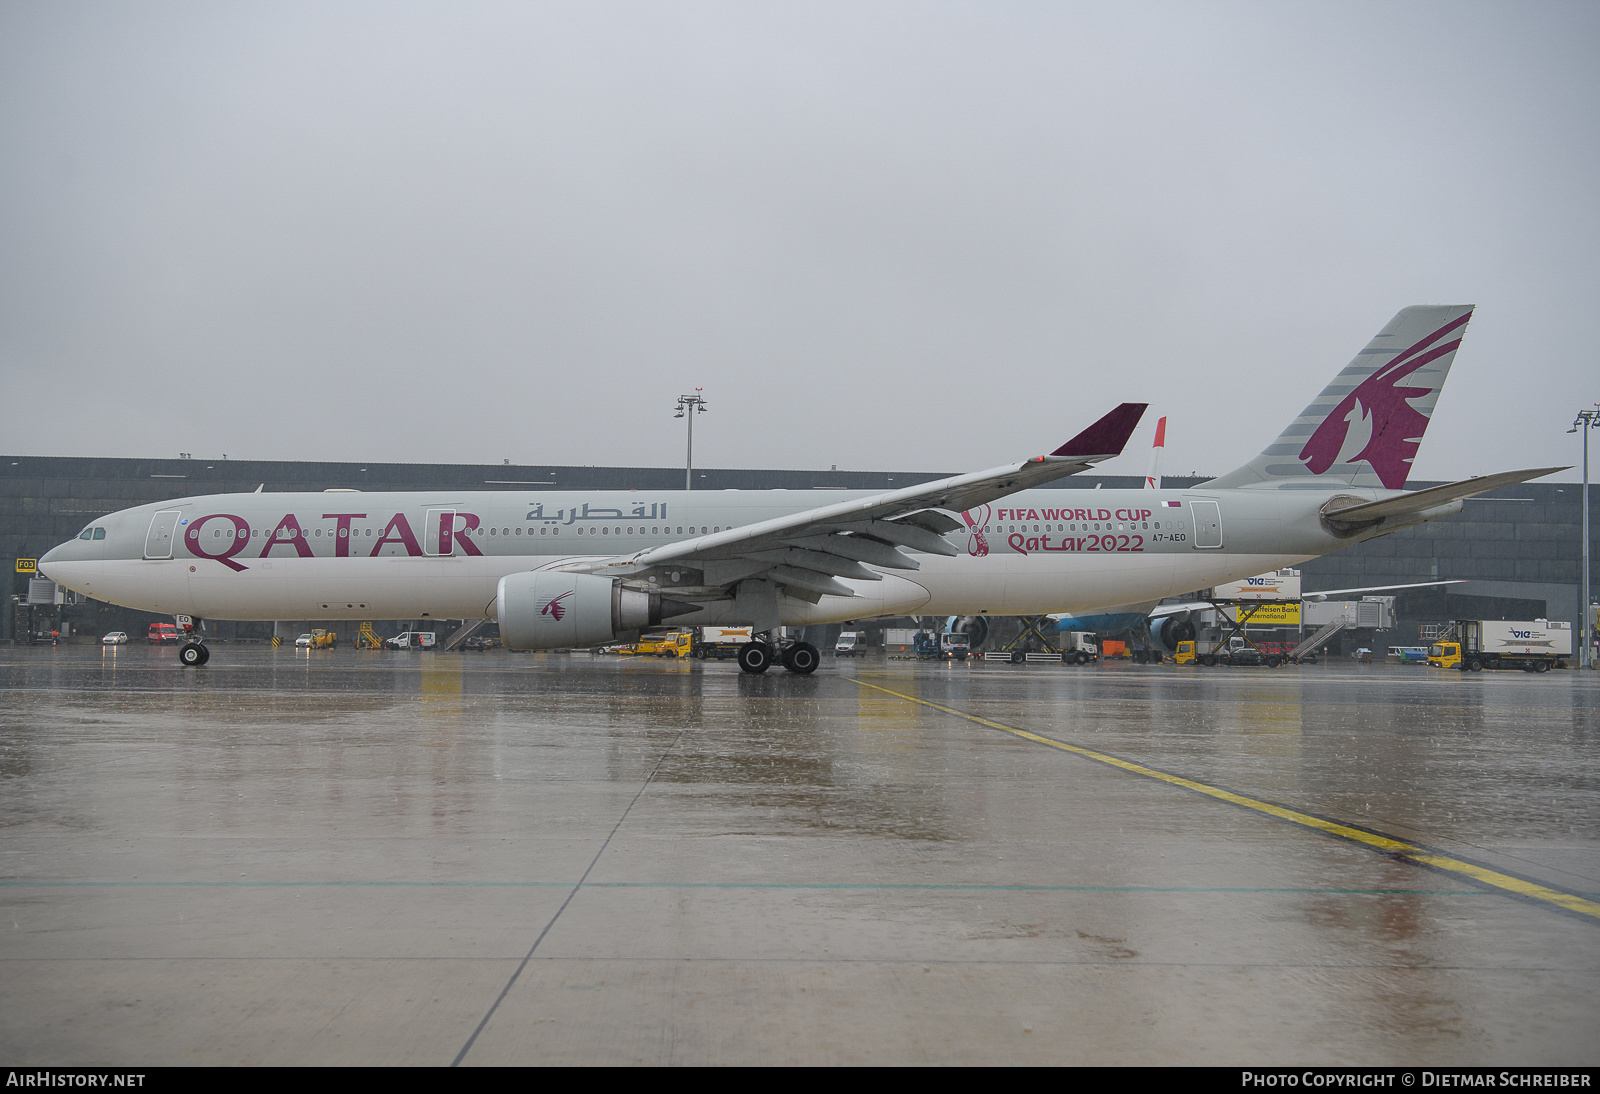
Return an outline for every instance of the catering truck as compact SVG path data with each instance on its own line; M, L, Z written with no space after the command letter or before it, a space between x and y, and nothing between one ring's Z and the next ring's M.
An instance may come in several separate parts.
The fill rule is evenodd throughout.
M1572 652L1572 623L1549 621L1459 620L1453 624L1454 635L1437 640L1428 650L1429 666L1475 672L1485 669L1520 669L1541 674L1553 667L1568 668Z
M742 648L753 640L752 627L715 627L707 626L698 628L693 638L692 656L702 660L736 658Z

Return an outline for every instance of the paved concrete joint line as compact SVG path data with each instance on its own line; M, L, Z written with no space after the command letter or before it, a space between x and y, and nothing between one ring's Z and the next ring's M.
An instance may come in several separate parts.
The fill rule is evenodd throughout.
M459 1066L531 960L540 945L580 890L614 837L657 774L662 764L688 730L686 726L674 738L657 760L637 791L612 828L578 881L574 885L563 902L543 928L501 991L455 1057L450 1066Z
M1390 855L1548 906L1600 921L1600 903L1571 892L1564 891L1475 864L1428 847L1216 787L1092 749L1060 741L884 687L854 676L856 684L1018 737L1201 794L1325 834L1355 842Z

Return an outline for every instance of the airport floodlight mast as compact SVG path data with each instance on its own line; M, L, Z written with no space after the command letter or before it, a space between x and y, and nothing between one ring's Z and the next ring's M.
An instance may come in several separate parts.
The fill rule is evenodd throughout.
M704 413L707 409L705 401L701 395L703 388L697 387L692 395L681 395L678 400L675 417L687 419L686 490L692 490L692 449L693 421L696 413Z
M1579 665L1584 668L1594 668L1592 651L1594 639L1593 628L1594 612L1591 606L1591 583L1590 579L1591 545L1589 487L1588 432L1600 426L1600 404L1595 404L1593 408L1579 412L1569 433L1581 433L1583 437L1582 538L1582 562L1580 611L1581 619L1580 635L1582 644Z

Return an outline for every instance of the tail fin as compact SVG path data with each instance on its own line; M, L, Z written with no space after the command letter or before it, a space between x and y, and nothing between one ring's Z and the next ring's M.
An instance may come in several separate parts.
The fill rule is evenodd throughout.
M1157 424L1150 462L1145 482L1145 489L1161 489L1161 481L1160 464L1163 451L1167 417L1163 416L1159 419Z
M1338 484L1402 490L1474 306L1468 305L1407 307L1397 314L1278 438L1250 463L1205 485L1220 488L1262 485L1276 489Z

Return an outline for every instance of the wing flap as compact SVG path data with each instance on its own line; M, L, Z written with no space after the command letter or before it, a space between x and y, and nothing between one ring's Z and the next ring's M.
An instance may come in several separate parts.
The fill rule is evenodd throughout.
M863 536L850 534L820 534L783 539L784 544L803 549L812 550L883 568L913 571L920 569L920 562L902 553L892 545Z
M833 529L842 532L853 532L897 546L906 547L926 553L952 557L959 555L959 551L940 536L921 526L893 520L869 520L850 522L832 522Z

